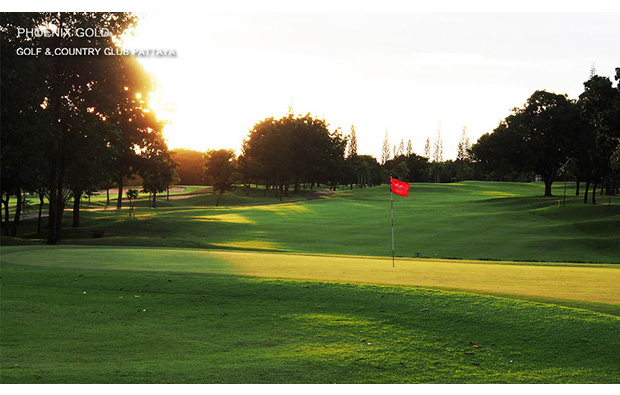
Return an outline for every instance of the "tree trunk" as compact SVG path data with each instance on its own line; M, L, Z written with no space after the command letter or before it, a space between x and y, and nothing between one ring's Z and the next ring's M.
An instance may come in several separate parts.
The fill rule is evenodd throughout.
M68 201L64 196L64 187L59 189L59 203L57 207L56 216L57 219L56 224L56 228L55 233L57 236L57 241L60 241L62 238L62 225L64 210ZM64 169L63 171L63 180L64 178Z
M545 185L545 192L544 196L547 197L553 196L552 193L552 188L553 178L552 176L548 176L543 178Z
M595 181L593 185L592 192L592 204L595 205L596 205L596 194L597 182Z
M11 234L12 237L17 237L17 230L20 218L22 205L22 197L21 188L19 188L18 187L16 196L17 200L16 205L15 212Z
M2 197L2 204L3 202L5 212L4 217L4 233L5 237L10 235L9 224L9 202L10 196L8 192L6 192L6 198Z
M55 137L52 143L53 158L50 168L50 184L49 199L48 228L48 233L47 244L53 245L57 244L60 239L58 224L62 219L58 217L60 202L60 187L62 184L62 179L59 175L60 171L59 167L61 163L60 159L59 138Z
M579 196L580 192L580 183L579 179L574 180L576 181L576 196Z
M118 186L118 191L117 208L118 210L122 209L123 188L123 178L122 175L119 179Z
M584 195L584 204L587 204L588 202L588 194L589 190L590 180L586 180L586 183Z
M41 230L42 216L42 210L44 202L44 192L40 190L39 192L39 196L40 202L38 214L37 233L40 234L42 229Z
M72 226L75 227L79 227L80 225L80 211L81 191L74 191L73 194L73 198L74 202L73 207L73 221Z
M223 194L223 190L221 190L218 197L217 202L216 200L216 205L215 205L216 207L219 206L220 201Z
M156 205L156 193L153 193L153 202L152 207L154 208L158 207Z

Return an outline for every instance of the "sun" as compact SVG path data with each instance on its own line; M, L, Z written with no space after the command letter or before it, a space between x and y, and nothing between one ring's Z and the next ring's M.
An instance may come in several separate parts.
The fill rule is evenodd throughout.
M174 147L176 142L175 135L173 132L177 116L177 104L175 101L175 95L169 92L170 76L178 72L174 63L171 59L160 58L151 56L137 56L138 61L153 79L155 83L155 88L152 92L138 93L139 99L145 96L148 107L164 125L164 136L170 147ZM148 15L141 15L136 27L123 35L118 44L124 49L132 50L149 49L156 49L160 47L161 39L161 34L155 25L153 18Z
M226 41L221 34L214 34L216 20L202 24L189 23L187 18L154 13L142 16L134 29L123 37L121 44L124 50L173 50L177 56L138 56L137 60L156 81L157 89L148 94L148 104L159 120L165 123L163 132L169 148L186 148L202 151L210 149L233 149L239 154L243 140L255 124L270 116L279 117L286 113L294 87L282 82L285 78L271 66L256 62L249 67L248 57L252 54L251 50L240 50L234 45ZM227 39L239 40L239 36L231 35Z

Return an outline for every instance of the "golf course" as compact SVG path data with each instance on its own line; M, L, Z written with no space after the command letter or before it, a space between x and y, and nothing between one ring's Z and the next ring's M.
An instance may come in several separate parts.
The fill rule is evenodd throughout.
M105 191L82 203L80 227L72 227L70 211L65 213L61 243L49 246L38 232L36 214L22 221L18 238L2 237L1 266L1 351L0 383L620 383L620 197L601 197L597 205L583 204L583 196L575 196L575 183L568 183L564 201L564 183L554 183L552 197L543 197L544 184L468 181L457 183L412 183L408 197L394 196L395 260L392 256L390 186L302 190L277 200L273 191L254 186L247 196L242 186L224 194L218 207L211 187L184 186L159 196L154 209L144 194L135 201L135 211L106 204ZM38 213L38 205L32 205L28 213Z

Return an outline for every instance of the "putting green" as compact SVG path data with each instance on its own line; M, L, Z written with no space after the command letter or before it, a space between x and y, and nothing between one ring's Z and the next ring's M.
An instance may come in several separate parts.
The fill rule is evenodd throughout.
M620 305L620 265L552 264L448 260L434 259L397 259L394 268L390 258L350 256L318 255L185 249L65 246L61 247L35 246L3 247L1 261L4 263L75 269L153 271L199 273L224 273L273 278L423 287L456 290L478 293L574 304L590 304L602 306L604 311L616 311Z

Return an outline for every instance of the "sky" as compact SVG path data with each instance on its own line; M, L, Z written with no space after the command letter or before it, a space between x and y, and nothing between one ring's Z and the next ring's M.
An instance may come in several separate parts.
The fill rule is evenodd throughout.
M187 148L203 151L213 148L232 148L238 151L253 125L269 117L282 117L293 107L295 114L309 114L326 120L332 130L338 128L347 135L354 124L358 143L358 153L379 156L386 131L391 146L411 140L414 152L423 155L426 138L434 141L440 129L445 159L455 159L458 141L464 128L471 143L491 131L516 107L520 107L538 89L578 98L593 66L598 74L612 78L620 64L618 13L551 12L525 13L508 12L504 13L336 12L178 12L168 11L144 13L134 35L126 40L126 48L175 50L175 57L140 57L145 69L153 74L159 85L152 107L167 123L163 132L170 148Z

